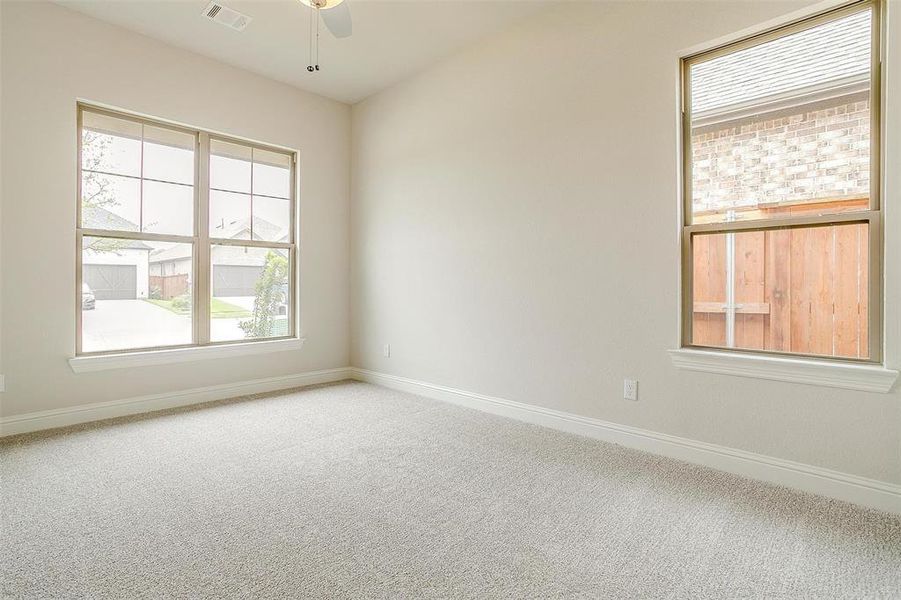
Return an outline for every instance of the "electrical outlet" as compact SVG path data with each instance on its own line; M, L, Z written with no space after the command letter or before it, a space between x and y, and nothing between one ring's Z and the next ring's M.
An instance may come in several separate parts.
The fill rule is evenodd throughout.
M391 352L390 344L385 344L383 349L383 353L384 357L389 358L390 358Z
M638 389L638 380L625 379L623 387L623 398L627 400L637 401Z

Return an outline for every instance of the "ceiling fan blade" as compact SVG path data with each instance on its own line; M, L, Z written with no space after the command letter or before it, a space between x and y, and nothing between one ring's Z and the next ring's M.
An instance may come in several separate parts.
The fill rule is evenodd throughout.
M352 33L352 24L350 12L347 1L345 1L332 8L320 10L319 12L326 26L333 35L337 38L344 38L349 37Z

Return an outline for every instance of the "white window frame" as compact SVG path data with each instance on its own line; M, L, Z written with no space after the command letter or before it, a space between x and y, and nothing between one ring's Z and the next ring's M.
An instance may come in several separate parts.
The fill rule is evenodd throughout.
M75 357L69 360L71 368L77 372L150 364L160 364L226 356L299 349L303 343L297 332L299 318L297 196L297 150L266 144L113 109L84 102L77 102L77 165L75 294L76 338ZM82 226L82 144L83 116L85 112L93 113L193 135L195 139L194 158L194 228L191 236L86 228ZM191 344L131 348L106 351L84 352L82 346L82 264L83 240L85 236L94 237L184 243L192 245L193 310L192 315L192 340ZM209 188L210 140L221 141L287 156L290 160L290 207L289 240L284 242L226 239L211 237L209 231ZM224 341L210 341L210 305L212 276L211 249L213 245L229 245L287 250L289 260L289 334L284 336Z
M753 372L754 358L769 357L809 364L821 361L829 363L863 366L882 365L884 356L883 277L883 231L881 162L883 154L882 108L884 101L881 82L882 75L884 4L881 0L859 0L727 44L681 58L681 178L681 305L680 334L681 350L674 351L674 362L681 367L727 373L729 368L723 366L718 370L709 367L711 360L721 363L717 356L729 355L724 359L733 367L737 359ZM772 219L693 224L690 65L738 51L866 10L872 10L872 37L870 90L871 146L869 208L865 211L805 216L780 217ZM847 224L867 223L869 227L869 270L868 357L859 359L770 350L731 348L695 345L692 341L694 304L693 297L693 236L701 234L758 231L804 227ZM791 380L787 376L775 378Z

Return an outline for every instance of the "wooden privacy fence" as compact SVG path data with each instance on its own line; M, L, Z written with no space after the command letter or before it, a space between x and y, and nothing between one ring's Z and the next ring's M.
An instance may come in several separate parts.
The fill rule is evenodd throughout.
M867 224L855 224L734 233L734 302L735 308L734 347L860 358L868 357L868 235ZM727 346L727 233L693 236L693 344L709 346ZM830 209L849 210L866 203L862 200L831 203ZM780 208L771 211L788 212Z
M169 300L173 298L188 293L188 274L178 274L167 276L149 276L149 283L151 290L155 288L160 290L159 298L165 300Z

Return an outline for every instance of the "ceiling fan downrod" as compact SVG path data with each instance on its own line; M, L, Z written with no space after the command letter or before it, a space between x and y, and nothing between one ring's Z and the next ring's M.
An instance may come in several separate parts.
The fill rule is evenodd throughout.
M310 74L320 70L319 57L320 29L321 29L320 20L336 39L348 38L352 33L352 25L351 16L345 0L299 0L309 8L309 58L307 70Z
M310 4L310 56L307 68L308 72L312 73L320 70L319 61L319 14L320 6L325 5L325 0L313 0Z

